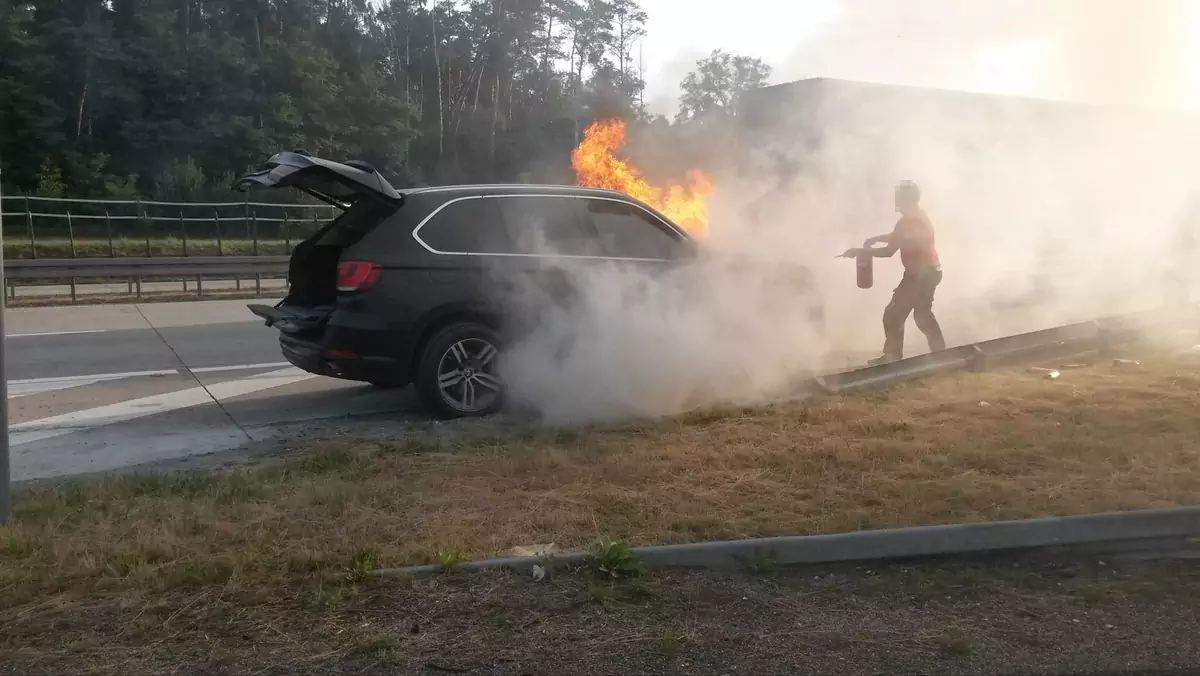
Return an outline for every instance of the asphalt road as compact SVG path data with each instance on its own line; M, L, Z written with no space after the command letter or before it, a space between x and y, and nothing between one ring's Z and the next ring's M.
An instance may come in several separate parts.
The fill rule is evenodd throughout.
M101 471L234 449L247 444L306 435L314 426L338 432L331 420L382 413L411 412L415 408L409 391L386 391L304 373L281 361L276 332L267 328L238 301L16 309L7 311L7 357L13 480L18 481Z

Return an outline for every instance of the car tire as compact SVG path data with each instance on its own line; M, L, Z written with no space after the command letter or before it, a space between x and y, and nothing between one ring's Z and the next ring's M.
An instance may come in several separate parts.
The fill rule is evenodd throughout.
M496 369L501 342L497 331L479 322L460 322L443 327L428 340L421 351L416 368L416 389L423 404L432 415L443 419L486 416L498 411L503 404L504 394L503 384L496 373Z

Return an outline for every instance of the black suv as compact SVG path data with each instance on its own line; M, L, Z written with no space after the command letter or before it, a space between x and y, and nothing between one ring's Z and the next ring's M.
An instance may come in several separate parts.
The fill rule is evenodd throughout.
M281 349L287 361L311 373L397 388L413 382L426 408L439 417L482 416L496 411L503 402L503 385L497 374L497 354L508 338L538 314L529 289L547 303L569 302L572 290L562 267L547 260L569 258L573 264L631 265L658 268L697 256L697 243L657 211L626 195L611 191L571 186L507 185L450 186L397 190L370 166L359 162L336 163L297 151L275 154L262 169L237 181L239 190L254 186L297 188L341 209L341 214L295 248L289 264L287 297L276 306L250 305L251 310L280 332ZM812 290L805 270L792 268L788 283L800 282L800 293ZM808 309L813 319L822 319L819 302Z

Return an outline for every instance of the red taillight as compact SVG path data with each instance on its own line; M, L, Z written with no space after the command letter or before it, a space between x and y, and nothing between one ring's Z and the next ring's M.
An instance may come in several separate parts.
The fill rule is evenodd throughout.
M340 263L338 269L337 288L338 292L351 292L365 290L375 283L380 275L380 265L373 263L354 261L345 261Z

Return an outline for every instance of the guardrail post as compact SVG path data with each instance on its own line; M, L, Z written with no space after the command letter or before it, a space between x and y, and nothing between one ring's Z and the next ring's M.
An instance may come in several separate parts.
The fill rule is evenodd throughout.
M77 258L73 228L73 222L71 212L67 209L66 214L68 229L68 234L70 258Z
M244 206L244 212L243 219L248 235L249 233L250 225L249 218L250 220L249 207L249 197L247 196ZM241 289L241 276L235 276L235 289L239 292Z
M253 256L260 256L257 220L256 211L251 213L252 243ZM261 274L255 272L255 281L256 295L262 296L261 278Z
M285 241L285 255L291 255L290 238L290 233L288 217L288 213L285 211L283 216L282 231Z
M187 236L186 227L182 210L179 213L179 220L181 229L182 247L182 256L188 257ZM186 292L188 280L185 276L182 281L183 291Z
M71 213L68 209L66 214L68 229L68 234L70 257L72 259L77 257L73 228L73 223ZM77 303L77 279L73 275L69 280L70 296L72 304Z
M106 208L105 213L105 221L108 244L109 257L111 258L115 257L115 252L111 221L111 217L109 212Z
M136 293L136 297L138 300L142 299L143 294L142 291L142 278L138 275L135 279Z
M987 370L988 366L986 352L977 345L972 345L972 354L968 362L968 369L973 372L983 372Z
M25 197L26 217L30 247L30 259L37 259L35 236L32 213L29 202L28 195Z
M145 219L139 198L136 202L137 216L138 222L142 224L145 240L145 253L147 258L152 257L152 253L150 240L149 225Z
M217 245L217 255L219 256L223 255L222 235L221 231L220 220L218 211L214 208L214 222Z

